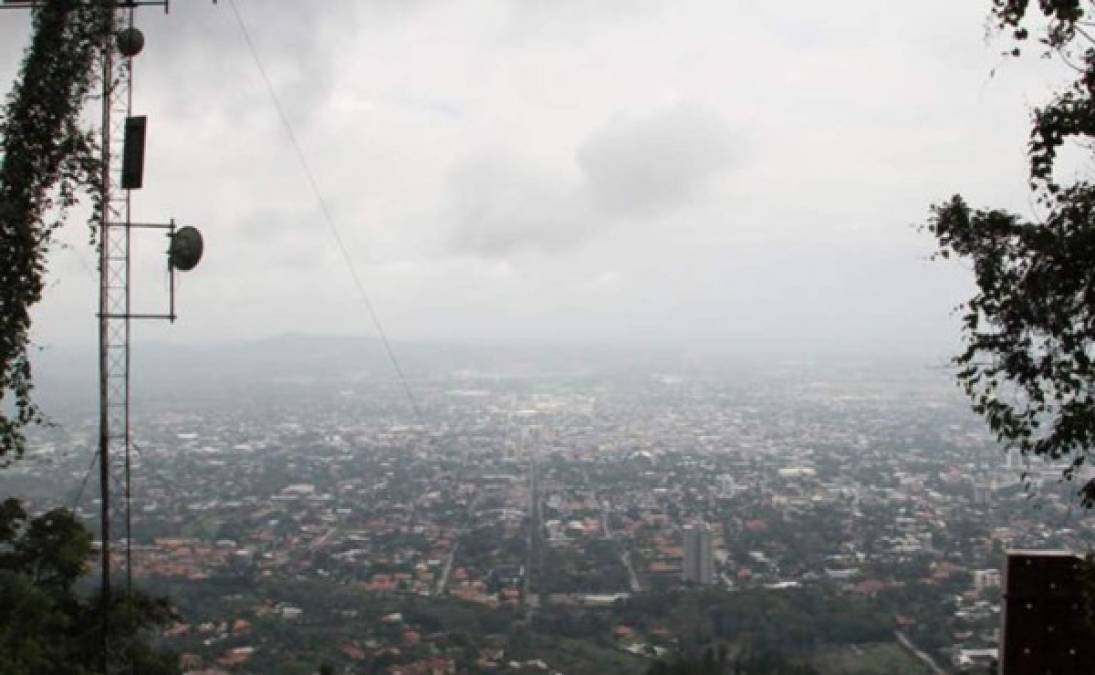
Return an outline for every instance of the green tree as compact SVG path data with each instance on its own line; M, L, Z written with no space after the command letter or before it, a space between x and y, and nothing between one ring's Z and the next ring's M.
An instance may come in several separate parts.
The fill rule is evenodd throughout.
M1070 481L1091 458L1095 443L1095 256L1095 184L1083 179L1064 185L1055 174L1059 151L1067 144L1092 153L1095 128L1095 45L1092 3L1079 0L1040 0L1035 7L1029 0L992 0L991 18L996 28L1010 40L1008 54L1020 58L1027 44L1036 43L1042 54L1061 58L1077 72L1075 80L1033 111L1028 149L1030 187L1045 217L1037 223L999 209L972 209L959 195L933 207L926 228L938 240L937 258L959 258L971 264L977 286L977 294L960 305L964 350L954 358L958 382L1001 443L1022 453L1067 462L1062 474ZM1080 485L1078 493L1085 507L1095 506L1095 479Z
M25 428L44 419L31 397L33 388L29 348L30 308L42 298L47 257L53 234L83 188L94 195L98 168L93 134L81 127L79 115L88 97L93 74L109 23L113 1L51 0L33 9L33 37L22 63L20 74L0 113L0 317L0 463L22 453Z
M104 610L99 597L82 598L74 590L77 583L87 572L92 552L90 534L69 510L55 509L31 519L17 500L9 499L0 504L0 675L80 675L97 672L96 667L102 663L102 615ZM110 608L111 644L118 645L136 672L163 675L179 673L176 655L152 648L147 639L147 631L176 619L174 613L164 600L135 592L117 599Z
M818 675L818 671L808 665L790 662L780 655L772 652L741 654L731 658L724 646L716 650L709 648L698 658L682 658L672 663L657 661L646 671L646 675Z

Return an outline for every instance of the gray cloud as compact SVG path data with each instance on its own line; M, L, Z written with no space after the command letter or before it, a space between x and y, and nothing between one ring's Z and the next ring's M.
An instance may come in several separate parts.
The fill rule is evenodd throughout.
M694 200L717 172L730 166L735 158L733 134L717 114L699 107L678 106L671 109L640 117L619 116L590 136L578 151L577 159L584 172L592 201L610 214L639 218L652 218L672 211Z
M975 203L1026 211L1024 143L1029 102L1043 101L1055 63L1017 63L986 85L1000 50L983 42L984 3L811 2L616 0L330 0L320 12L307 2L237 0L360 275L394 338L495 339L550 335L571 340L715 340L744 333L760 342L791 333L840 340L905 331L953 337L948 310L967 289L969 272L922 264L927 242L908 233L933 201L962 190ZM151 221L171 217L203 227L209 245L203 265L180 281L180 323L141 327L141 339L207 340L295 331L370 331L352 284L227 5L195 1L138 13L149 42L137 65L136 111L151 117L145 189L134 196L137 216ZM45 342L95 344L95 285L75 255L92 256L78 214L62 234L74 249L58 251L51 263L51 288L35 315L37 337ZM0 12L0 77L10 83L28 34L24 12ZM160 307L164 294L162 246L141 240L139 306Z
M552 253L566 249L585 238L589 234L590 214L578 198L578 191L567 185L564 179L530 163L513 159L481 158L458 166L449 177L455 225L450 241L455 251L494 258L531 250Z
M536 39L574 44L579 44L596 38L608 26L615 25L655 14L669 4L664 0L598 0L594 3L583 0L525 0L508 4L511 38L522 40Z
M450 240L454 251L494 258L531 251L560 254L623 222L655 219L688 205L704 190L715 175L732 164L730 128L714 113L697 106L680 105L644 116L618 114L586 137L574 154L579 176L572 180L529 161L507 158L482 158L459 165L449 177L450 207L456 225Z
M224 3L212 14L194 2L164 15L153 12L142 12L139 23L148 37L147 54L139 58L137 66L138 84L144 86L141 78L151 71L161 78L174 80L181 85L167 92L173 95L172 107L180 112L195 115L208 114L211 100L194 94L195 80L205 80L205 86L214 85L219 91L215 100L240 114L265 106L267 94L256 71L231 7ZM348 23L335 18L334 10L343 15L353 11L353 7L342 0L327 4L325 13L312 11L297 3L237 1L235 5L243 19L268 76L275 85L287 115L294 123L303 126L312 123L333 90L338 55L329 47L350 29ZM218 43L217 48L210 48L211 38ZM164 42L171 42L171 49L164 49Z

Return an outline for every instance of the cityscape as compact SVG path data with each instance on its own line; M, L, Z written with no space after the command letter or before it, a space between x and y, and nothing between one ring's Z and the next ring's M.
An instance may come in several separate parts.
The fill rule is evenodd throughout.
M251 383L257 395L237 398L234 392L151 403L138 418L132 511L133 576L139 586L171 595L181 615L161 636L190 672L311 672L323 661L343 672L632 672L683 647L725 642L742 647L750 625L765 646L828 672L984 672L1001 640L1001 573L1007 549L1089 550L1095 533L1056 465L1029 465L1001 452L942 370L911 363L904 369L851 359L817 362L791 360L706 372L687 368L646 374L601 372L493 375L462 370L414 381L419 419L396 382L365 377L278 378ZM77 511L93 529L98 504L92 489L75 494L96 435L93 418L53 429L39 438L25 459L0 476L4 488L45 505L60 498L78 499ZM825 607L808 619L827 626L802 643L792 619L784 631L759 628L782 611L793 613L804 602ZM53 489L59 474L71 477L62 494ZM731 608L696 612L694 602ZM737 622L733 633L722 634L721 622Z
M0 0L0 78L12 82L0 106L0 675L1090 675L1095 672L1095 163L1095 0L929 0L913 3L722 0L381 0L305 3L246 0Z

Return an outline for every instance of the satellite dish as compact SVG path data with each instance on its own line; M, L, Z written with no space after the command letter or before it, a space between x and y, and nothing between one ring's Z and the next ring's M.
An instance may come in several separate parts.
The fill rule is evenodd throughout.
M202 257L203 249L203 240L199 231L191 226L184 226L175 232L171 237L171 241L168 252L169 267L182 271L188 271L196 267Z
M118 32L116 38L119 52L125 57L130 58L137 55L142 51L145 40L142 32L134 27L127 27Z

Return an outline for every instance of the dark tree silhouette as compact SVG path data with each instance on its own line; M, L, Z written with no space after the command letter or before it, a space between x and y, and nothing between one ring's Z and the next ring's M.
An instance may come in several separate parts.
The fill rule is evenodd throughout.
M1017 215L994 209L972 209L959 195L933 207L926 229L937 238L939 258L959 258L972 264L978 293L960 305L964 350L954 358L958 382L1001 443L1029 455L1068 462L1062 476L1071 481L1095 450L1095 217L1095 184L1083 179L1064 186L1054 174L1060 148L1070 143L1091 153L1095 127L1095 25L1091 22L1092 3L1079 0L1040 0L1034 8L1028 0L993 0L991 15L995 27L1011 40L1007 54L1020 58L1026 45L1035 42L1042 54L1065 60L1076 72L1076 80L1034 111L1028 148L1030 186L1045 217L1043 222L1030 222ZM1095 480L1089 480L1077 489L1085 507L1095 506Z
M73 589L87 571L91 551L91 535L69 510L55 509L31 519L17 500L9 499L0 504L0 672L15 675L78 675L97 672L96 665L102 662L101 605L100 598L83 599ZM179 673L178 660L174 654L153 649L145 638L146 631L174 620L176 616L165 601L136 592L117 599L110 607L112 643L122 645L135 672L162 675Z

